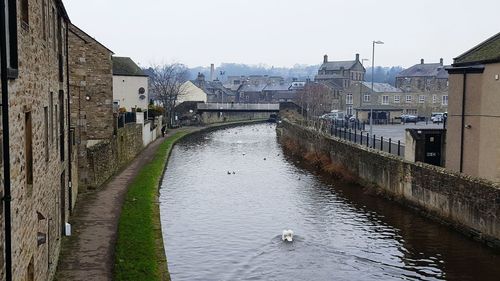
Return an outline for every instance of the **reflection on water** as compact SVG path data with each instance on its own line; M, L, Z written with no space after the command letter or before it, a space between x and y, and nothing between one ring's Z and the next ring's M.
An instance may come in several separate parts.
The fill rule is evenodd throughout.
M298 160L285 155L277 140L274 126L259 124L194 135L184 140L174 148L162 186L160 200L163 234L172 281L190 280L440 280L500 280L500 254L467 239L445 227L423 218L392 202L367 194L358 186L341 184L317 174ZM293 244L281 242L282 229L291 229L295 232Z

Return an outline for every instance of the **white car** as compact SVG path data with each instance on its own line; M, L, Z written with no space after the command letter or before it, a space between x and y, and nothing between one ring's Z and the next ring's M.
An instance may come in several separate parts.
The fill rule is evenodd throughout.
M433 114L430 119L433 123L441 123L445 120L444 119L443 113L438 113L440 114Z

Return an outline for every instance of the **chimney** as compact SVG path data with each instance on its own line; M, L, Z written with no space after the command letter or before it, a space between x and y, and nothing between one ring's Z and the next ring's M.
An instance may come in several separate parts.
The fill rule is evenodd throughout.
M210 71L210 81L214 81L215 79L214 74L215 76L215 71L214 64L211 64Z
M359 54L356 54L356 61L359 61Z
M421 64L424 64L424 59L422 57L421 62Z
M443 58L440 58L440 65L443 66Z
M327 63L328 61L328 55L324 55L324 63Z

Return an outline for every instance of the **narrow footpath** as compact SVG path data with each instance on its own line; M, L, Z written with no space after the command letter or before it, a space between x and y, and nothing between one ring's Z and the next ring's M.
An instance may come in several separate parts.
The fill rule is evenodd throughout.
M80 194L71 220L73 231L72 235L63 244L55 280L64 281L106 281L113 280L114 256L118 224L128 185L129 185L143 166L152 160L159 146L166 138L171 136L180 130L187 131L195 131L203 129L198 127L169 130L164 138L160 137L143 150L124 170L109 181L106 185L99 189L85 194Z

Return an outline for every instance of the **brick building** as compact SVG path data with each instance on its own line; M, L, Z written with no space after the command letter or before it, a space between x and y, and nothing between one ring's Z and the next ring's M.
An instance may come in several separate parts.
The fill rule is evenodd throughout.
M0 188L2 203L0 241L0 280L51 280L57 265L61 242L61 237L65 232L65 225L74 203L74 186L72 182L76 177L77 169L72 168L71 153L74 149L69 132L69 107L67 55L68 51L67 41L69 19L62 2L58 0L6 0L7 8L1 11L1 19L7 23L7 48L0 47L8 59L2 62L2 116L5 117L2 123L1 139L4 146L2 153L2 180Z
M85 187L88 183L88 174L89 164L87 160L87 146L99 140L107 140L113 138L115 127L115 119L113 115L113 67L112 58L113 52L86 33L71 23L69 29L68 41L69 49L69 74L71 101L71 129L74 130L78 154L77 158L78 162L79 178L80 187Z
M430 117L432 112L446 112L448 105L448 74L441 58L439 63L425 63L422 58L420 63L402 71L396 77L396 87L400 89L404 92L404 104L411 105L404 108L404 113Z

